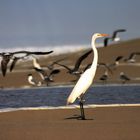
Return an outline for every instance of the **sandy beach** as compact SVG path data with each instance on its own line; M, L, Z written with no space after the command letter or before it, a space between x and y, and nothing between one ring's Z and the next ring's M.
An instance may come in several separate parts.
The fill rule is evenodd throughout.
M140 30L140 0L133 1L127 0L128 1L112 0L105 1L91 0L68 0L39 0L1 0L0 3L0 140L140 140Z
M0 113L0 140L39 140L47 140L45 139L54 140L67 140L71 139L76 140L92 140L90 139L99 140L140 140L140 134L139 132L140 128L140 106L122 106L120 107L108 107L86 108L85 112L87 120L81 120L77 119L79 113L79 109L54 109L50 110L46 109L42 110L23 110L19 111L7 112ZM32 65L32 61L28 62L21 62L17 64L13 72L7 71L7 75L4 77L0 74L0 86L2 89L7 88L28 88L32 87L27 80L27 74L32 73L36 80L40 80L39 76L34 70ZM130 41L124 42L108 46L107 48L98 48L99 56L99 62L107 63L112 64L117 56L121 55L125 58L128 58L131 53L134 52L140 51L139 47L140 41L139 39ZM120 65L113 71L113 75L109 74L109 78L107 84L117 83L122 84L121 80L119 79L119 75L122 71L129 76L131 80L127 82L128 84L135 83L140 84L140 75L139 70L140 56L137 56L136 63L125 63L124 60L125 59L121 60ZM72 67L76 59L87 50L84 49L78 52L73 53L69 53L61 55L51 55L45 58L38 59L42 67L50 64L54 61L66 57L65 61L60 62ZM49 84L50 86L59 85L75 84L76 83L71 81L75 80L75 76L68 74L66 70L59 66L54 66L62 71L54 77L54 82ZM100 76L105 73L103 68L98 68L94 82L94 84L103 84L103 82L99 80ZM82 64L81 68L90 63L94 57L92 53Z
M90 108L86 108L85 111L87 120L77 120L76 115L79 115L79 109L68 109L46 110L35 110L17 111L4 113L0 113L0 139L3 140L12 140L10 139L17 140L47 140L45 139L54 140L63 140L61 139L70 140L70 139L77 140L84 140L88 139L101 140L139 140L140 138L139 130L140 130L140 106L129 106L127 107L110 107Z

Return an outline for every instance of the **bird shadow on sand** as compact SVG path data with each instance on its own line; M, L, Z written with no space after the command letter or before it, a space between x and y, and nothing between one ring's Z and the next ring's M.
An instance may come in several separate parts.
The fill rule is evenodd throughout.
M64 118L64 120L75 120L73 119L78 120L93 120L95 119L89 118L81 119L83 118L79 115L76 114L70 117Z

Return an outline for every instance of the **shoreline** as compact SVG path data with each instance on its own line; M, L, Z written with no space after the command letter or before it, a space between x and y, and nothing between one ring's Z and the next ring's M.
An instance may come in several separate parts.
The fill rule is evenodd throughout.
M60 110L69 109L67 110L72 109L78 109L80 108L79 105L74 104L72 105L61 106L55 107L51 106L47 106L31 107L27 107L11 108L4 108L0 109L0 113L14 112L21 111L34 111L45 110L43 111L47 110L45 111L50 110ZM130 104L124 104L120 103L122 104L88 104L84 105L84 108L92 109L93 108L106 108L110 107L108 108L117 107L140 107L140 103Z
M21 87L15 88L17 87L9 88L0 88L0 90L25 90L23 89L27 90L30 89L28 90L33 89L41 89L50 88L48 89L55 88L65 88L69 87L67 88L72 87L72 88L76 85L72 84L61 84L63 85L58 84L57 85L45 86L36 86L32 87L34 86L30 87L30 86ZM106 87L121 86L123 87L128 86L140 86L140 83L129 83L123 84L119 83L105 84L96 84L98 83L94 84L90 87L92 88L93 87Z

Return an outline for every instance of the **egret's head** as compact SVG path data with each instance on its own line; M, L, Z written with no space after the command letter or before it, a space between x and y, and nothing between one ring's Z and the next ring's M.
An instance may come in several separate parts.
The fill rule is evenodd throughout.
M98 38L110 36L107 34L96 33L94 34L93 34L91 43L93 47L94 45L95 47L95 40Z

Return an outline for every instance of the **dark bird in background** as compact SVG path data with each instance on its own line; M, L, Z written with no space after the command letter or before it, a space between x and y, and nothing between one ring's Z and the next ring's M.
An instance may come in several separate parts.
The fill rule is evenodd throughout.
M5 76L7 71L7 66L11 58L12 57L8 54L1 54L2 58L1 63L1 69L3 76Z
M112 74L113 74L112 70L110 68L107 64L103 63L98 63L98 68L101 67L105 68L104 69L104 74L98 79L100 80L104 82L104 83L107 82L107 81L109 77L109 71L111 75Z
M14 57L12 60L10 67L10 72L12 72L15 66L19 59L20 60L25 58L23 57Z
M125 72L121 72L120 74L120 78L123 84L127 83L126 82L131 80L128 76L123 73Z
M54 75L59 73L61 71L59 69L56 69L52 70L49 74L45 73L46 74L42 73L41 73L44 81L46 84L48 86L50 82L54 82L53 77Z
M120 64L120 60L122 60L123 56L117 56L114 62L108 65L111 69L116 69L116 67Z
M48 65L47 64L47 68L50 70L53 70L54 69L54 65L57 65L55 64L61 61L65 60L65 58L63 58L58 60L57 60Z
M108 46L108 44L109 40L117 42L118 41L120 41L120 39L121 38L117 37L117 34L121 32L125 32L127 30L125 29L117 29L119 30L115 30L112 35L111 37L106 37L104 40L104 47Z
M10 71L12 71L14 67L18 60L22 59L30 55L46 55L51 53L54 51L44 52L37 52L23 51L18 51L14 52L8 52L4 53L6 52L0 53L0 57L2 58L1 63L1 65L2 75L5 76L7 71L7 66L11 59L13 61L10 67Z
M139 55L140 55L140 52L133 52L129 55L130 56L123 61L130 63L134 63L136 60L136 56Z
M83 60L88 57L88 56L92 51L93 50L89 50L89 51L85 53L77 59L77 60L73 68L69 68L69 67L63 64L57 63L56 64L63 67L68 70L68 73L74 75L78 76L78 78L81 73L79 70L79 68Z
M99 62L97 66L99 67L97 68L102 67L106 70L105 71L112 73L110 74L114 74L113 73L110 67L110 66L107 65L107 64Z
M107 81L109 77L107 69L104 74L98 79L104 82L104 83L107 82Z

